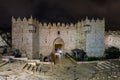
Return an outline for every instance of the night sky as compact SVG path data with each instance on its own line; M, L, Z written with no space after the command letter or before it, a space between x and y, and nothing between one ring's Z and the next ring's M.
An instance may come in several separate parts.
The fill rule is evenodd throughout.
M96 20L97 17L102 19L104 17L106 21L106 30L120 30L120 0L0 0L0 29L5 30L10 30L11 26L11 16L15 16L16 18L20 16L21 17L30 17L31 15L35 18L42 22L63 22L68 23L72 22L74 23L78 21L78 20L85 19L86 16L91 19L93 16Z

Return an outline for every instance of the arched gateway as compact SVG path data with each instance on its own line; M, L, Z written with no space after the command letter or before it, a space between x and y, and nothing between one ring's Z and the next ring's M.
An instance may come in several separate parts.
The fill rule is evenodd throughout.
M12 45L15 45L11 48L19 49L21 53L26 54L29 59L35 59L39 57L38 55L41 54L43 54L43 56L47 56L56 49L61 49L61 51L70 53L72 49L74 49L76 48L85 50L87 52L88 56L98 56L98 57L103 55L105 47L104 45L105 29L105 22L103 18L103 20L97 19L98 20L93 19L91 20L87 18L74 24L72 23L68 24L68 23L48 23L43 23L39 22L32 18L33 17L26 19L27 18L22 19L20 18L14 19L16 18L12 17ZM24 48L24 50L21 49Z
M59 37L55 39L53 43L53 47L54 51L55 49L59 49L63 51L64 49L64 42L62 38Z
M55 51L54 55L54 59L55 63L60 63L58 62L62 59L64 47L64 42L62 38L59 37L55 39L53 43L53 50Z

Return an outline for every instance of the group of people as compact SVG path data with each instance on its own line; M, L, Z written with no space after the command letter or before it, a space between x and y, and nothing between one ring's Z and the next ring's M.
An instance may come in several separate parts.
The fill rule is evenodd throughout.
M6 55L8 53L7 46L5 46L2 51L2 55Z
M21 57L21 55L19 49L12 49L12 53L10 54L8 54L8 50L7 46L5 46L2 51L2 55L11 55L15 57Z
M63 56L63 51L60 49L55 49L55 50L52 54L52 58L55 64L56 63L58 62L58 64L61 60Z
M41 55L40 53L40 61L42 61L46 62L50 60L51 61L60 61L63 55L63 51L60 49L55 49L55 51L51 53L53 55L49 58L47 57L43 57L42 53ZM21 57L21 53L20 53L19 49L17 49L13 48L12 51L12 53L8 54L14 56L15 57ZM8 53L8 50L6 46L5 46L2 51L2 55L7 55Z
M12 56L17 57L21 57L21 53L20 53L19 49L13 49L12 54Z
M54 52L55 58L60 60L62 58L63 54L62 50L58 49L55 49L55 54Z
M42 56L44 55L40 54L40 59L39 57L40 61L48 62L49 61L57 62L55 61L60 61L63 55L63 54L62 50L58 49L54 49L56 50L52 52L50 56Z

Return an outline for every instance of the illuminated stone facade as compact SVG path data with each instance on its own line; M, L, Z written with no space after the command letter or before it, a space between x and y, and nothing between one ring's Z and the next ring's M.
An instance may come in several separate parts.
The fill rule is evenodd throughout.
M105 38L105 47L107 48L112 46L116 47L120 49L120 31L108 31L107 33L106 31Z
M92 19L90 20L87 18L84 20L79 21L75 24L66 24L57 22L59 23L55 24L57 23L41 23L35 19L32 18L32 17L28 19L24 18L23 19L19 18L15 19L16 18L12 17L12 44L13 48L19 49L22 53L27 55L27 57L31 59L34 58L39 58L39 55L42 54L45 56L51 55L49 54L56 49L61 49L64 53L66 52L71 53L71 50L76 48L81 49L82 49L87 52L87 55L90 56L102 56L104 52L105 47L104 44L105 22L103 18L103 20L97 19Z

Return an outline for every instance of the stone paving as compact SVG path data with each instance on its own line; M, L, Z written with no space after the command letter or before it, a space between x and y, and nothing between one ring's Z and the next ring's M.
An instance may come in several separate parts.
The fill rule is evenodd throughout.
M76 64L67 59L63 59L59 64L54 64L56 65L50 64L40 64L34 65L26 63L28 62L22 61L14 61L13 63L9 63L1 67L0 68L0 80L119 80L120 70L118 70L120 65L119 64L118 65L119 61L104 61L92 63L87 63L83 62L83 63ZM108 76L108 73L112 73L110 74ZM111 70L112 67L112 72Z
M85 65L78 65L68 62L68 60L64 59L66 60L64 60L59 64L53 65L41 64L34 66L36 65L27 64L26 62L20 61L14 61L13 63L9 63L1 67L0 68L0 79L3 80L7 80L5 79L10 80L74 80L75 78L77 78L75 79L80 78L78 79L83 78L82 80L86 80L86 75L88 78L88 74L90 74L91 70L86 68L88 67L86 66L85 68ZM26 67L24 66L27 65Z
M95 65L96 70L95 74L94 72L92 78L89 80L120 80L120 61L118 60L107 60L109 61L105 61L97 63L96 67Z

